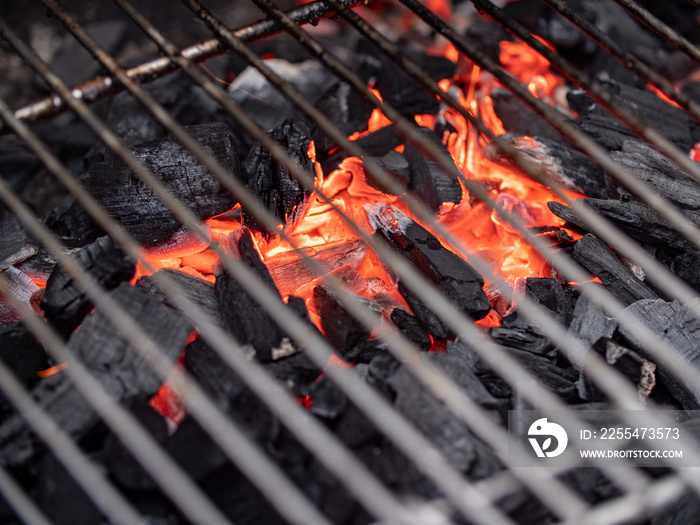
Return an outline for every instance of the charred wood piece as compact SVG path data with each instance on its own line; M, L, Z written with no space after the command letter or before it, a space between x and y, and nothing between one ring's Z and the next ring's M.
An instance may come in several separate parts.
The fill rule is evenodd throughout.
M483 289L484 280L468 263L442 245L436 237L398 210L387 205L378 204L366 208L370 222L377 232L397 250L404 258L410 262L451 301L464 312L475 319L481 319L489 312L491 305ZM399 280L399 291L404 297L423 326L435 337L440 339L451 336L451 332L428 309L421 305L415 296L407 292L407 287Z
M110 214L140 243L148 246L163 243L183 225L143 182L139 179L114 155L107 153L103 159L93 161L80 179L83 185ZM144 165L166 186L170 193L202 220L230 210L237 202L219 181L181 145L170 137L163 140L135 147L132 151L136 158ZM93 241L100 235L100 231L73 197L69 196L48 216L47 223L57 235L73 246L80 246ZM214 123L188 127L188 131L234 178L241 178L241 171L237 148L225 125Z
M39 311L34 307L37 295L41 289L34 283L30 277L13 266L12 266L1 272L5 277L11 293L14 298L18 300L31 310ZM3 306L0 312L0 326L8 326L20 320L22 315L12 306L8 303L0 302Z
M246 388L242 381L213 349L204 341L197 339L186 347L184 357L184 367L198 384L224 412L230 412L233 400Z
M352 362L359 362L365 353L363 346L371 332L359 321L352 316L340 302L332 291L324 286L318 286L314 288L312 298L315 309L320 318L321 328L326 337L343 359ZM367 312L372 313L375 320L374 327L378 326L381 320L380 307L368 299L360 296L351 296L350 300L358 301L358 306L366 308Z
M594 349L604 356L608 364L615 368L637 385L640 400L643 404L650 394L656 383L655 373L656 365L642 357L634 351L624 347L607 338L602 338L594 344Z
M660 299L656 300L641 300L629 306L625 311L635 317L647 327L671 345L678 356L690 366L695 367L700 367L700 322L695 316L690 309L675 302L669 303ZM680 404L687 410L696 410L700 408L700 386L686 383L667 370L662 361L656 361L659 382L663 384ZM642 356L647 356L643 346L633 333L621 326L620 332Z
M603 242L591 234L588 234L577 242L573 254L574 259L585 267L601 280L604 286L621 301L627 305L642 299L654 299L658 297L655 292L634 275Z
M353 141L370 156L375 157L382 157L395 148L403 143L404 139L397 133L392 125L388 125L361 137ZM332 153L321 164L324 173L328 174L332 173L347 156L343 150Z
M113 398L127 403L137 399L147 401L157 392L162 383L158 376L98 307L83 323L80 329L72 335L68 342L69 351L85 365ZM124 283L109 294L156 342L173 364L184 348L192 328L183 318L156 298ZM63 373L57 373L39 382L32 390L32 397L52 416L59 426L75 439L79 439L100 420L98 416ZM5 465L20 465L39 451L40 447L21 416L15 415L0 425L0 462Z
M588 346L592 346L597 341L602 338L610 338L614 334L617 324L615 320L606 316L602 309L582 293L577 301L574 309L572 321L569 326L570 333ZM588 283L584 286L602 286L598 283Z
M38 249L38 245L24 228L19 219L15 217L0 221L0 272L31 257L37 253Z
M41 303L41 307L48 321L61 333L67 336L77 327L93 305L80 286L65 272L61 266L57 265L46 283L46 292ZM132 259L119 248L108 236L103 236L93 243L75 252L72 256L81 267L84 273L88 274L101 286L109 290L116 288L119 284L132 278L135 272L135 265Z
M415 317L405 310L400 308L396 308L391 312L390 319L408 339L415 343L421 350L428 351L432 345L432 341L420 323Z
M248 189L261 200L271 213L285 225L302 214L312 189L304 186L292 176L284 165L277 163L261 145L257 144L251 150L244 163L244 171L246 175ZM312 135L305 123L297 120L287 119L270 133L272 138L285 149L294 162L313 176L313 164L307 154ZM243 207L243 224L251 228L262 231L267 230Z

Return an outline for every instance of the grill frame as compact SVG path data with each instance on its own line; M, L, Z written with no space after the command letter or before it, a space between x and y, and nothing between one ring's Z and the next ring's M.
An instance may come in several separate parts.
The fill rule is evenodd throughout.
M419 283L415 292L425 295L427 304L434 307L435 311L441 314L450 325L458 328L458 334L481 344L484 350L483 356L495 370L500 373L513 385L532 379L528 374L524 373L520 366L511 359L507 359L503 351L491 341L486 340L477 330L470 329L471 325L465 328L465 317L444 301L441 297L435 296L434 291L426 287L427 283ZM465 402L464 394L453 384L445 383L446 377L437 370L432 370L418 359L419 364L411 367L412 372L416 374L451 410L455 411L458 418L473 430L478 429L480 424L484 424L483 415L479 407L473 406L467 411L460 404ZM493 498L483 497L471 484L459 479L451 479L449 483L445 485L447 498L468 517L476 518L475 521L485 523L509 523L501 518L493 505ZM563 522L577 519L577 514L588 511L581 503L571 499L559 499L551 496L548 490L556 490L553 494L566 498L566 491L562 492L562 488L558 486L559 482L554 478L551 472L543 470L537 474L542 477L535 483L527 484L554 512L559 514ZM586 357L584 348L574 343L568 353L572 361L585 365L584 369L589 371L591 376L601 382L601 385L611 391L622 405L631 407L633 402L631 389L623 387L619 377L610 370L600 358L589 363L583 363L582 359ZM668 490L668 494L676 495L684 485L679 482L675 483L668 481L662 486L661 482L656 482L652 486L650 480L641 478L630 470L618 470L606 469L605 465L601 465L608 475L614 477L615 481L626 488L632 501L635 495L641 495L645 490L649 494L656 494L652 487L657 485ZM283 312L279 303L275 303L272 297L264 298L271 313L275 312L276 319L282 324L288 325L291 337L297 337L305 343L311 343L312 348L317 345L319 349L316 355L319 360L327 358L329 349L322 341L315 340L310 334L303 333L299 328L297 320ZM376 418L379 418L376 408L366 408L379 401L366 392L361 392L366 388L359 386L358 382L353 379L350 373L338 371L334 371L328 374L330 378L337 381L347 389L350 397L357 401ZM403 505L398 502L389 511L379 502L372 504L366 502L374 500L356 483L354 488L367 498L365 504L370 506L382 519L387 520L395 518L402 522L411 522L410 512ZM540 387L533 387L523 391L523 396L530 401L537 401L544 409L561 408L561 403L550 395ZM387 337L393 351L404 359L420 357L417 351L409 345L397 334L379 334ZM197 76L190 60L186 57L182 58L178 57L179 50L173 48L166 42L161 40L160 44L169 55L171 61L176 62L188 73L192 73L206 85L210 80L202 75ZM397 273L413 278L418 277L404 263L390 252L386 247L378 246L370 245L393 266L397 267ZM558 346L571 345L570 337L550 319L546 317L546 321L538 320L545 323L544 330ZM241 283L245 285L246 280L251 279L251 289L257 289L258 285L252 275L247 274L243 266L236 264L235 260L227 260L224 257L223 261L234 276L241 279ZM105 293L88 280L84 282L87 290L92 287L95 303L99 305L103 304L111 311L119 312L119 308L114 308L104 297ZM525 300L521 302L524 315L535 318L547 313L533 303ZM645 268L651 268L650 276L665 282L668 276L660 269L654 266L648 257L642 258ZM624 237L616 234L614 245L618 248L624 248L636 257L643 255L635 246L627 247L629 243ZM584 208L572 203L572 208L589 218L600 229L609 227L605 222L601 222L599 217L592 214ZM700 490L700 482L693 473L684 473L682 468L677 475L683 477L683 482L693 487L696 491ZM436 160L440 161L439 152L433 151L425 144L418 140L415 133L411 133L411 128L404 129L400 126L401 131L406 131L408 135L408 140L414 139L418 145L423 147L429 155L435 155ZM674 282L671 295L686 300L695 295L695 294L686 288L680 287ZM20 129L17 121L13 122L7 107L3 105L0 109L0 115L10 127L14 127L16 131ZM123 232L113 227L114 232L120 232L116 238L132 249L134 253L139 253L139 247L124 237ZM244 371L248 379L258 373L253 365L246 369L242 362L236 362L235 367L237 371ZM557 261L557 265L567 269L570 275L581 275L580 268L572 267L569 261ZM683 367L681 362L674 363L678 372L687 374L688 379L700 377L699 373L690 371ZM217 346L222 348L234 343L231 337L222 333L217 336L219 340ZM362 311L350 300L344 299L343 301L350 311L358 316L362 320ZM0 194L9 203L13 202L14 196L6 186L0 186ZM86 106L74 102L74 107L82 118L90 119ZM326 0L327 4L336 9L343 17L353 19L352 15L335 5L335 0ZM181 301L178 305L195 318L198 312L193 312L191 306ZM425 444L419 440L414 442L411 449L408 442L403 444L410 450L422 449ZM188 220L182 222L196 230L197 224L181 210L180 214ZM69 100L71 90L64 86L59 92L59 97ZM173 300L177 297L176 289L169 283L159 283L169 290ZM647 415L634 420L638 424L645 416L651 424L664 421L656 419L654 415ZM633 503L626 504L619 503L630 516L639 511L631 508ZM592 292L592 296L599 302L604 302L608 300L609 296ZM369 170L376 170L376 176L381 180L389 175L370 165ZM468 247L464 246L458 242L454 243L450 242L453 246L457 246L459 253L468 253ZM442 239L451 240L448 232L440 232L440 227L436 225L435 230ZM686 227L690 238L700 246L697 241L697 232ZM44 64L35 61L36 68L46 76L47 71ZM46 0L45 4L51 7L61 16L56 3L51 0ZM669 350L653 338L648 338L652 345L656 345L662 350ZM519 475L515 471L511 471L511 475L515 476L522 483L527 483L525 476ZM235 115L239 113L232 104L226 104L226 109ZM460 490L470 491L471 498L461 502L463 494ZM693 443L688 449L692 451L699 457L697 443ZM149 343L139 336L139 346L149 347ZM123 0L114 0L121 6L129 9L129 4ZM272 156L277 155L286 165L290 161L278 152ZM260 389L269 387L269 380L261 380ZM245 205L250 206L252 210L260 210L260 207L251 202ZM480 516L473 515L476 508L480 512L494 512ZM132 84L133 92L139 96L140 91L137 85ZM505 145L499 144L506 154L513 154ZM133 329L134 325L122 320L126 329ZM31 223L35 218L27 214L25 209L23 214ZM440 95L442 100L449 104L450 97L446 95ZM413 8L417 7L414 2L402 0L406 4ZM380 108L391 113L391 109L385 104L381 104ZM496 211L502 213L508 219L513 219L504 212L494 205ZM2 32L6 37L10 35L9 28L4 27ZM346 472L343 478L352 484L351 476ZM76 268L74 277L78 280L81 273L79 268ZM338 284L331 281L327 285L339 290ZM120 145L115 151L123 155L125 150ZM525 233L524 228L516 223L513 227ZM297 411L295 415L305 422L308 422L309 418L303 418ZM151 109L156 107L143 96L143 100L147 102ZM61 253L60 246L55 245L56 255ZM302 432L296 423L290 420L289 425L297 425L297 431ZM445 475L445 471L440 472L432 471L433 476L438 474ZM473 254L469 254L470 263L475 260ZM273 403L280 402L284 404L289 402L275 399ZM228 357L233 361L236 361L232 352ZM137 174L148 176L148 175L136 169ZM549 255L553 260L557 260L558 255ZM405 66L407 62L399 58L400 63ZM391 502L393 498L378 498ZM282 510L288 510L287 506L281 504ZM479 197L478 188L474 188L475 194ZM22 211L15 202L14 206L18 211ZM79 33L79 26L71 28ZM267 140L267 144L274 150L274 146ZM236 188L237 192L245 193L241 188ZM634 326L634 320L627 320L627 322ZM338 458L327 458L331 463ZM522 159L514 154L516 162ZM189 0L188 4L193 5L197 2ZM665 494L660 487L657 491L661 494ZM684 219L680 219L677 224L682 225ZM261 210L259 216L264 217L265 213ZM61 166L53 166L57 170L61 170ZM62 176L70 175L66 170ZM116 74L127 74L124 72L120 73L115 69ZM532 175L542 176L535 171ZM260 4L265 5L268 3L263 0ZM206 326L206 320L199 320ZM268 491L267 496L275 497ZM99 129L99 123L95 120L95 124ZM424 468L434 468L427 464ZM474 122L478 129L480 123ZM537 242L537 239L532 239L533 244ZM649 507L641 511L650 511ZM275 15L272 10L273 16L279 16L279 12ZM295 175L304 176L303 172ZM488 203L488 196L483 199ZM276 226L273 221L269 226ZM183 136L184 142L187 142L187 138ZM110 59L103 55L102 59ZM108 137L107 133L103 133L104 137ZM57 82L53 87L60 86ZM106 222L106 216L101 218ZM476 264L481 269L482 264ZM70 369L78 367L71 365ZM285 25L284 19L280 24ZM613 171L620 171L613 167ZM579 278L570 280L584 280ZM213 331L213 327L206 329ZM186 498L187 502L193 498ZM589 512L597 510L591 508ZM232 39L226 43L232 43ZM616 391L622 389L622 393ZM112 147L117 145L113 142ZM666 501L665 497L660 500ZM25 133L26 138L30 136ZM666 499L672 497L667 495ZM390 426L384 423L385 427ZM125 85L130 86L125 81ZM211 170L216 173L215 169ZM176 207L175 203L171 204ZM287 28L291 27L287 24ZM201 156L201 152L197 156ZM598 158L594 160L602 160ZM265 72L261 71L266 76Z

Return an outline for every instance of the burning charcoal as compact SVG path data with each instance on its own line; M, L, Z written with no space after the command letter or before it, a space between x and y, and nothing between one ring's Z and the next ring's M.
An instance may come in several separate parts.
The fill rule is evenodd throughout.
M466 29L465 37L469 41L489 57L492 61L498 61L500 57L500 41L508 41L512 38L502 25L493 21L481 20L477 23L471 24Z
M83 490L73 476L66 471L64 466L52 454L46 454L40 463L36 496L38 505L54 523L70 523L76 525L90 525L102 522L102 513L93 501Z
M664 340L671 344L678 356L690 366L696 367L700 366L700 340L698 336L700 332L700 322L695 316L690 309L675 302L670 303L660 300L640 300L628 307L625 312L632 315ZM700 410L700 388L696 385L687 384L666 369L662 363L657 363L658 376L674 397L687 410ZM636 336L624 327L620 327L620 331L624 336L641 355L646 356L645 350Z
M696 181L677 168L671 161L643 142L636 140L628 140L623 143L621 151L611 153L611 156L619 163L630 170L634 175L648 185L658 194L664 197L683 209L700 210L700 188ZM626 193L626 190L619 190Z
M38 247L34 240L30 236L21 223L16 217L12 217L0 222L0 271L25 260L37 253Z
M570 333L582 341L585 345L592 346L595 342L601 338L610 338L613 334L618 324L612 319L606 316L602 309L601 309L586 296L581 294L575 305L573 316L569 329ZM602 286L597 283L590 283L585 286Z
M244 169L248 181L247 185L249 190L258 197L275 217L285 224L293 220L302 213L312 188L306 188L291 175L286 167L274 161L267 151L259 144L252 148L244 163ZM292 159L309 174L313 174L312 163L306 154L311 140L310 133L306 125L299 121L287 119L270 133L272 138L284 148ZM266 231L253 215L248 214L244 207L243 212L243 223L247 226L262 231Z
M255 350L257 358L263 362L278 359L296 353L296 349L290 340L270 317L266 310L252 297L248 293L238 281L225 272L217 276L214 290L226 328L231 332L240 344L251 344ZM249 230L245 229L233 234L229 241L230 248L248 265L256 272L271 289L278 293L271 276L258 254ZM306 313L305 306L290 298L288 306L304 317Z
M635 112L640 118L684 151L689 151L700 138L700 127L680 109L664 101L653 93L626 85L609 81L602 84L613 94L613 100ZM572 91L567 95L571 108L580 114L578 121L581 128L604 147L609 150L620 150L626 140L635 138L634 133L615 117L596 104L583 91Z
M379 164L383 168L391 175L393 179L403 190L399 193L403 193L410 183L410 172L409 163L406 157L394 150L392 150L382 157L373 157L373 160ZM382 192L390 194L398 194L384 186L382 182L374 177L369 171L365 170L365 174L368 184Z
M261 126L266 130L271 130L280 126L286 118L296 114L295 107L292 102L271 85L256 68L249 66L236 79L229 89L229 96L249 115ZM281 59L269 59L264 62L269 67L278 75L304 94L305 98L312 104L316 104L320 99L332 81L330 74L322 65L314 61L306 61L294 64Z
M289 251L265 259L265 263L277 287L283 296L293 292L305 284L319 276L300 259L295 252ZM367 246L362 240L351 240L325 243L317 246L305 248L306 254L325 266L330 272L348 264L355 268L367 253Z
M136 240L145 245L162 244L183 225L172 213L124 164L111 154L106 154L104 159L90 164L87 171L80 179L83 184L114 218L118 220ZM206 219L229 210L237 203L227 189L176 141L169 138L135 147L133 152L137 159L153 172L173 195L201 219ZM99 231L97 227L72 197L68 197L58 208L53 211L47 221L48 225L69 244L81 246L97 238ZM237 149L224 124L207 124L188 128L188 132L217 160L235 177L241 178L240 166Z
M550 125L527 106L517 97L509 91L502 88L495 88L490 96L493 101L493 108L496 115L501 121L506 132L541 139L547 139L551 141L561 141L561 134Z
M452 252L441 245L438 239L425 229L396 209L384 204L379 204L367 207L368 217L374 228L406 259L410 262L451 301L467 314L475 319L481 319L489 312L491 305L483 289L484 280L468 263ZM435 316L422 306L413 294L406 294L406 287L399 280L399 291L407 301L413 312L427 330L435 337L440 339L449 337L450 333Z
M373 110L372 105L361 95L348 84L343 82L339 82L328 89L316 106L329 119L347 136L365 129ZM334 141L319 129L315 128L312 133L319 160L325 159L327 152L337 146Z
M584 199L584 202L592 208L616 224L630 236L646 244L650 244L663 249L672 249L686 251L694 249L693 245L682 237L669 223L662 219L652 210L642 203L612 200ZM576 230L585 232L589 230L584 222L577 217L570 208L555 202L549 202L548 206L553 213L567 221ZM693 222L700 225L700 213L692 210L687 210L683 213Z
M330 289L324 286L316 286L313 291L313 301L315 309L320 318L321 327L326 337L343 358L351 362L355 362L363 355L362 348L370 333L360 322L352 316L338 300ZM368 312L379 313L379 306L364 297L353 296L352 300L357 300ZM375 322L374 326L378 325L381 319L379 315L374 315Z
M223 360L221 356L216 352L204 341L197 339L187 346L185 352L184 367L202 388L219 406L222 410L229 412L231 408L233 399L246 389L242 381Z
M93 305L80 286L58 264L46 283L46 292L41 305L47 319L58 330L64 335L68 335L77 327ZM135 271L135 265L131 258L112 242L111 237L105 236L75 253L73 257L80 265L84 273L88 274L101 286L109 290L116 288L121 282L130 280Z
M587 156L560 140L538 137L533 138L520 135L512 135L504 137L508 144L512 146L529 160L532 165L543 169L546 174L567 189L588 195L592 197L607 198L617 198L617 192L612 182L595 163L589 160ZM486 147L486 154L488 158L519 171L523 170L509 158L504 155L493 144Z
M388 125L359 138L355 140L356 144L364 150L369 155L375 157L381 157L403 143L404 139L395 131L393 126ZM342 150L329 155L326 159L322 161L322 168L324 173L329 174L339 167L338 166L342 160L346 158L346 154Z
M419 322L415 317L405 310L400 308L395 308L390 315L391 320L401 331L406 337L417 345L421 349L425 351L429 350L432 344L432 341Z
M212 321L223 327L223 321L216 297L213 285L207 281L193 276L180 271L169 269L161 269L156 274L164 274L175 282L180 288L182 295L189 300L203 313ZM174 307L157 286L155 280L150 276L146 276L139 279L136 284L137 288L156 295L162 299L166 305Z
M525 284L525 293L533 300L546 308L555 314L558 318L563 320L566 316L568 308L568 300L561 285L557 279L551 278L539 278L531 277L526 279Z
M601 241L591 234L586 234L576 245L574 249L573 258L599 278L607 289L620 300L627 305L641 299L657 299L657 294L635 276L627 267L623 265L611 250Z
M404 154L411 167L410 177L411 181L409 188L432 209L436 211L442 203L447 202L459 204L462 198L462 191L460 183L455 173L459 171L453 163L450 167L452 171L443 168L432 160L425 157L417 150L410 145L406 144ZM420 128L421 133L440 149L448 158L452 158L447 149L433 131L427 128Z
M136 399L148 400L157 392L162 382L120 332L108 319L99 307L82 322L81 329L73 334L68 342L68 348L91 372L113 398L127 402ZM156 298L123 283L109 294L159 345L173 364L183 349L192 328L179 315ZM32 390L33 397L72 438L80 438L99 420L97 415L64 374L59 373L42 380ZM15 415L0 425L0 463L8 465L19 465L38 452L38 446L22 417Z
M31 310L34 310L35 299L37 292L40 292L40 288L32 281L30 277L11 265L2 273L7 280L11 296L22 303ZM4 319L0 320L0 326L7 326L17 321L6 322L14 318L18 321L22 316L8 303L6 302L8 309Z
M299 397L303 397L309 394L310 388L322 373L322 370L313 363L306 353L301 352L297 354L274 361L266 364L265 368L288 388L292 394Z
M310 411L317 416L327 419L335 419L344 412L348 404L347 399L334 383L324 376L321 380L312 384L310 388L309 394L311 401L311 406Z

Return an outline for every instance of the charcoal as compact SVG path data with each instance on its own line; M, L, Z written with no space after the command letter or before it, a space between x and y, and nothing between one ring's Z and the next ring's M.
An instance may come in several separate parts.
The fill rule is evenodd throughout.
M235 102L262 127L268 131L279 127L286 118L296 115L295 106L271 84L265 78L255 67L249 66L236 79L228 90L229 97ZM281 59L265 59L265 64L284 80L300 91L311 104L316 104L333 81L331 74L319 63L315 61L306 61L294 64Z
M453 341L447 341L447 353L459 356L460 360L464 363L468 365L471 370L478 375L485 374L489 369L471 343L459 337Z
M617 198L617 192L613 183L596 164L589 160L587 156L568 144L560 140L541 137L532 138L520 135L510 135L503 138L507 143L512 146L529 160L532 166L538 167L544 170L545 174L567 189L593 197L600 198ZM493 145L489 145L486 149L486 155L492 160L522 172L525 172L508 157L504 155Z
M161 269L156 273L165 275L172 280L180 287L180 293L197 307L199 311L207 315L210 320L218 325L223 326L223 322L214 289L213 285L207 281L193 276L180 271L169 269ZM139 279L136 284L137 288L160 297L166 305L176 307L171 302L158 287L153 277L146 276Z
M190 373L203 390L225 413L231 410L233 400L242 393L245 387L242 381L224 361L222 357L205 342L200 339L197 339L188 345L185 351L184 364L185 370Z
M350 447L356 447L376 439L380 434L376 428L368 419L361 410L349 403L347 408L340 416L334 429L336 434L341 441Z
M670 303L660 300L640 300L628 307L625 312L634 316L650 330L672 345L675 353L690 366L695 367L700 366L700 342L697 337L700 332L699 322L690 309L675 302ZM662 362L657 362L657 375L677 401L687 410L697 410L700 406L700 391L697 385L687 384L666 369ZM621 332L634 348L644 357L648 357L643 346L633 333L621 326Z
M644 90L610 81L602 84L613 94L613 100L633 111L644 121L684 151L689 151L700 138L700 127L680 109L667 103L652 93ZM634 133L615 117L596 104L583 91L571 91L567 96L570 105L580 116L577 122L582 129L609 151L620 150L626 140L635 138Z
M312 298L316 312L320 316L321 327L326 337L343 358L352 362L363 355L362 348L370 333L364 326L347 311L330 289L324 286L315 286ZM374 313L373 318L375 322L374 326L378 326L382 318L377 314L380 310L378 305L363 297L353 297L366 312Z
M695 289L700 291L700 251L693 251L687 252L673 259L671 266L671 270L679 277L689 284Z
M136 178L131 171L112 154L106 154L102 160L90 163L86 173L79 178L83 184L106 209L140 243L147 246L163 243L182 226L180 222L143 182ZM132 151L138 160L151 170L177 199L185 203L189 210L203 220L229 210L237 203L227 189L178 143L172 139L167 139L134 147ZM95 225L72 197L68 197L47 219L47 224L67 243L74 246L81 246L96 239L99 235L99 228ZM190 127L186 130L217 160L235 177L240 178L240 166L237 149L225 125L216 123Z
M360 94L347 83L339 82L329 88L323 95L316 107L347 136L365 129L374 107ZM315 127L312 132L318 160L326 159L326 153L338 145L319 128Z
M544 278L528 277L525 282L525 292L528 297L549 310L557 317L563 320L566 316L568 308L568 301L561 285L557 279L551 278Z
M11 369L16 378L27 388L33 387L39 380L37 373L50 367L44 348L33 338L17 326L13 326L0 331L0 360ZM11 413L12 409L4 394L0 392L0 419Z
M316 278L318 274L303 261L298 256L295 252L290 251L266 258L265 263L274 281L283 296L293 292L305 284ZM330 242L315 246L305 248L305 254L326 267L330 272L347 264L356 267L367 253L367 245L360 239Z
M656 365L642 357L632 350L618 344L608 338L601 338L594 345L594 349L604 356L607 362L637 385L640 401L644 402L651 392L655 385L656 381L655 375Z
M460 356L455 353L431 353L426 356L427 360L447 374L472 400L478 403L485 408L490 409L498 408L500 404L486 389L472 370L468 363L465 363Z
M616 297L627 306L640 299L657 299L656 293L640 280L625 266L619 260L611 250L600 240L588 233L576 244L573 255L574 259L585 267L601 280L604 286Z
M70 523L76 525L91 525L101 522L102 514L92 499L84 491L73 477L57 459L52 454L46 454L40 463L36 493L36 500L39 506L51 519L53 523Z
M533 353L512 348L508 348L508 352L514 357L539 380L540 383L548 389L557 394L568 403L578 403L580 400L576 383L579 376L578 372L570 368L563 368L555 363L550 359Z
M496 88L490 95L493 102L493 108L496 115L501 121L506 132L540 139L547 139L551 141L561 141L561 137L560 133L528 107L517 97L509 91L502 88Z
M476 458L473 435L448 412L447 408L426 392L417 381L405 368L400 368L389 380L389 384L396 393L395 408L405 415L448 459L453 467L462 472L467 471Z
M398 370L400 364L391 354L385 353L374 357L367 366L368 382L373 383L384 383L389 378Z
M0 222L0 272L11 266L21 262L36 254L38 250L36 242L32 239L17 217L12 217Z
M475 319L481 319L489 312L491 305L483 289L484 279L465 261L442 245L436 237L399 211L386 205L379 204L367 207L368 216L374 228L407 260L455 304L464 312ZM442 339L451 334L433 314L427 315L428 309L421 307L412 294L406 294L406 286L399 280L399 291L406 299L413 312L427 330L436 338Z
M397 308L392 311L390 316L391 320L407 338L417 345L422 350L426 351L430 349L432 342L430 338L416 318L404 309Z
M409 162L404 155L394 150L392 150L382 157L371 157L377 164L389 173L394 182L400 186L401 192L396 192L391 190L383 184L381 180L377 179L367 170L365 170L365 177L369 185L382 192L394 195L404 193L410 182L410 171Z
M19 301L28 309L33 310L36 302L36 298L43 292L32 280L29 276L12 266L1 272L5 278L10 291L10 296ZM20 313L14 307L8 303L1 303L6 305L6 309L0 317L0 326L8 326L19 320L21 317Z
M696 211L700 210L700 188L695 180L676 167L672 162L645 143L637 140L626 140L619 152L613 152L611 155L618 163L627 168L639 179L654 190L654 192L669 200L681 208ZM635 199L631 194L628 198ZM621 193L627 190L620 189Z
M325 376L318 381L312 384L309 390L311 405L310 411L317 416L326 419L335 419L344 412L348 404L346 397L331 380Z
M700 499L695 492L688 490L679 499L672 502L655 511L650 523L653 525L683 525L694 522L700 512Z
M60 50L50 63L50 69L57 75L70 87L91 79L100 73L101 65L82 45L79 41L70 35L66 35L62 40ZM95 22L86 25L85 29L109 55L114 56L126 37L127 23L115 19ZM38 80L38 84L45 88L43 80Z
M592 208L616 224L629 235L644 243L668 250L683 251L693 250L693 245L682 237L672 226L644 204L635 202L612 200L586 199L583 201ZM575 215L571 209L559 203L549 201L548 206L553 213L567 221L576 230L585 232L589 230L584 222ZM684 210L684 215L694 223L700 224L700 214L692 210Z
M127 402L136 399L148 400L157 392L162 382L115 326L114 328L98 306L85 320L68 341L68 348L91 372L113 398ZM123 283L109 294L159 345L173 363L183 349L191 330L187 322L157 299L127 284ZM97 415L63 373L52 375L38 383L32 390L32 396L56 421L58 425L74 438L82 437L99 420ZM0 462L6 465L19 465L37 452L37 445L23 419L18 414L0 425Z
M295 353L296 349L289 339L272 319L267 312L245 289L239 282L227 273L217 274L214 290L225 326L233 335L240 344L251 344L258 359L264 362L280 358ZM246 230L234 235L232 246L245 264L251 267L273 291L279 295L270 274L261 260L249 231ZM304 316L305 307L292 299L288 306Z
M478 48L482 52L486 54L491 60L498 62L500 57L500 42L512 40L510 34L504 29L502 25L493 21L479 20L479 23L471 24L467 27L465 35L466 39Z
M537 330L534 326L520 323L508 324L507 322L508 316L503 319L502 326L492 327L489 331L490 336L496 341L502 345L510 347L540 355L545 355L552 352L552 346L548 339Z
M690 82L683 87L682 92L693 100L696 104L700 104L700 82L694 81L695 82Z
M246 175L248 188L267 208L277 219L286 224L302 212L312 188L306 187L294 178L286 167L274 161L267 150L257 143L251 150L244 163L244 171ZM292 159L311 176L313 176L312 161L306 156L311 139L310 132L306 124L296 120L286 119L271 132L271 136L279 145L283 147ZM268 231L243 207L243 223L248 227L262 231Z
M57 265L46 283L46 292L41 303L41 307L48 321L61 333L67 336L78 326L84 317L92 308L93 304L79 285L64 270L61 265ZM84 273L90 276L101 286L108 290L114 289L122 282L130 280L135 272L135 265L132 259L117 246L113 242L110 237L104 236L73 254L73 258L81 267Z
M455 173L459 171L453 163L450 167L451 171L443 168L432 160L424 156L417 150L407 143L403 152L410 166L410 190L436 212L440 205L445 202L460 203L462 198L462 191L460 183ZM449 158L451 157L447 149L433 131L427 128L419 128L424 137L429 140Z
M353 141L365 151L367 155L375 157L381 157L404 142L404 139L397 133L392 125L388 125L359 138ZM324 173L329 174L333 172L347 155L341 150L330 155L322 161L321 165Z
M582 294L577 301L575 307L572 320L569 327L570 333L581 341L584 345L591 346L601 338L610 338L616 329L617 323L606 315L597 305L586 296ZM590 283L585 286L593 286L597 287L601 285L597 283Z
M318 366L314 364L308 356L304 352L276 360L265 365L266 370L274 376L296 396L301 397L309 395L310 387L317 379L321 375L322 371Z

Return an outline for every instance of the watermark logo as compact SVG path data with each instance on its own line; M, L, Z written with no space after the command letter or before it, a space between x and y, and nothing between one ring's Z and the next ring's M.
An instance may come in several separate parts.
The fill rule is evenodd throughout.
M568 435L563 427L553 422L548 422L547 418L542 418L535 421L530 427L528 433L530 443L538 457L547 457L552 458L561 455L566 449L568 442ZM553 441L553 437L556 442L556 447L552 451ZM542 440L543 436L546 439Z

